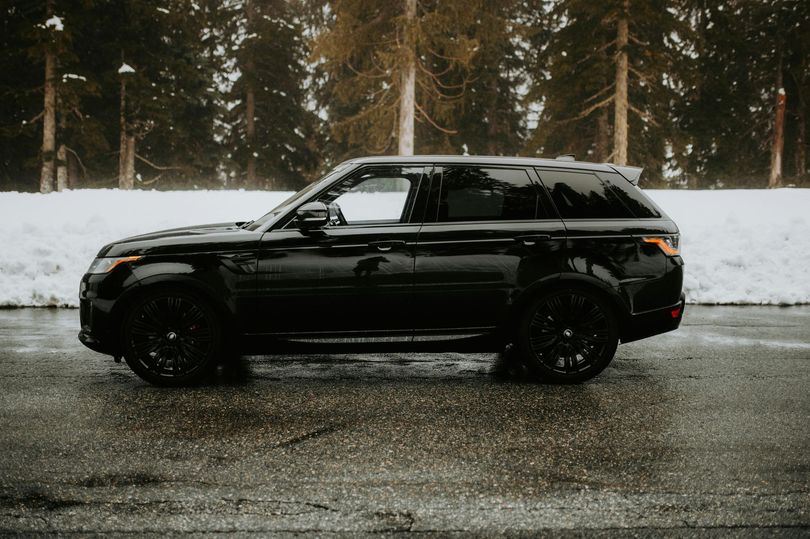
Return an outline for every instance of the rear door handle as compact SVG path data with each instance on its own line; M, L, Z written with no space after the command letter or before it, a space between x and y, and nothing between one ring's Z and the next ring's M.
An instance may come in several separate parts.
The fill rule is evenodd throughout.
M531 246L535 244L540 241L550 240L551 236L547 234L537 234L535 235L526 235L516 236L515 240L527 246Z
M406 242L402 240L384 240L380 241L373 241L368 243L369 246L375 248L379 251L383 252L390 251L394 247L405 246Z

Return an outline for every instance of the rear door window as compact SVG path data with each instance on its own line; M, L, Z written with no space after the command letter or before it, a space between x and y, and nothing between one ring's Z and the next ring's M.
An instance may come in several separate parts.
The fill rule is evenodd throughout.
M630 210L617 196L608 185L596 175L589 172L545 170L537 170L538 174L550 193L552 200L563 219L622 219L634 217Z
M444 166L443 171L436 218L437 222L485 221L494 220L531 220L536 218L539 199L539 193L536 187L531 181L526 170L522 169L494 168L471 166Z

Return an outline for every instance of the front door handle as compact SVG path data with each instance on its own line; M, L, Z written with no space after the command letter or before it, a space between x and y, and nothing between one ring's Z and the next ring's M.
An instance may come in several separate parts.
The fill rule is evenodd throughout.
M379 251L383 252L390 251L394 247L405 246L406 242L401 240L384 240L380 241L373 241L368 243L369 246L375 248Z
M538 234L534 235L523 235L515 237L515 240L527 246L531 246L541 241L550 240L551 236L547 234Z

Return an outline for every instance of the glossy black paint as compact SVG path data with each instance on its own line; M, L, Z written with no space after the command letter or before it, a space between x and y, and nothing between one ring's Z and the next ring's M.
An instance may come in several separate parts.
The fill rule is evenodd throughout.
M410 158L368 158L355 160L334 178L310 192L255 230L228 223L181 228L128 238L103 247L98 256L112 257L142 255L142 259L101 275L86 274L81 281L81 339L90 349L117 355L121 316L132 299L152 287L181 287L206 297L222 315L235 345L246 351L285 352L292 349L359 350L371 349L472 350L499 350L512 338L514 322L531 297L557 286L582 286L608 297L619 316L623 343L678 327L682 313L683 259L665 256L657 246L639 241L642 236L678 233L677 226L661 211L661 218L581 220L561 220L543 184L544 170L586 170L617 175L610 165L518 158L450 157L421 156ZM343 179L367 167L389 164L425 167L406 222L331 226L315 230L300 230L292 225L296 209ZM439 223L431 218L432 197L443 166L454 164L522 167L530 177L548 217L536 220Z

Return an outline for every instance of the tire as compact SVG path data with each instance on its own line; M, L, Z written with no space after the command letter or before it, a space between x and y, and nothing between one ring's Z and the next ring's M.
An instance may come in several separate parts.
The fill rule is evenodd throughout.
M140 378L154 385L178 387L198 384L209 376L215 369L223 348L223 328L219 317L209 303L197 296L183 291L159 290L147 294L137 299L130 305L123 318L121 334L121 348L127 364Z
M535 300L525 312L520 324L518 335L518 345L527 369L536 380L554 383L578 383L592 378L604 370L614 357L619 338L619 325L614 311L606 299L588 291L575 288L566 288L547 293Z

